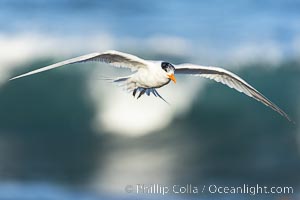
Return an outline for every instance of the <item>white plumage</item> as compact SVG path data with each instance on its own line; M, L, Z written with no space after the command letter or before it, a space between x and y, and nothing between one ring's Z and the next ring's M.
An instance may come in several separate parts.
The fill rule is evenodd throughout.
M157 61L145 60L133 55L121 52L112 50L101 53L93 53L74 58L44 67L32 71L9 79L12 80L31 75L52 69L66 65L71 64L93 61L103 62L116 67L126 67L136 72L131 75L126 77L119 77L111 80L122 85L130 92L138 98L145 94L149 95L152 94L159 97L165 101L159 94L156 89L168 84L172 79L176 84L176 80L174 74L182 74L193 75L211 79L226 85L253 98L276 111L290 121L292 121L288 115L281 109L269 100L249 84L238 76L224 69L217 67L210 67L191 64L187 64L173 65L167 62Z

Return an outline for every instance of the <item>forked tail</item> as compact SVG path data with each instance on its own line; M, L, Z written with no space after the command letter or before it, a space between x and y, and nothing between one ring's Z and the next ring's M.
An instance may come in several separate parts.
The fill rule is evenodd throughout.
M158 97L168 104L169 104L157 91L155 88L149 88L137 87L135 82L133 82L129 79L132 77L128 76L130 77L121 77L115 78L103 77L102 80L104 80L108 81L112 83L115 83L120 87L124 88L127 92L132 93L132 95L138 99L145 94L147 94L147 96L150 96L152 94L156 97Z
M157 91L155 88L143 88L139 87L134 89L132 95L133 93L134 98L137 95L137 99L138 99L145 94L147 94L149 97L152 93L155 97L158 97L168 104L169 104ZM135 93L139 92L139 95L138 95Z

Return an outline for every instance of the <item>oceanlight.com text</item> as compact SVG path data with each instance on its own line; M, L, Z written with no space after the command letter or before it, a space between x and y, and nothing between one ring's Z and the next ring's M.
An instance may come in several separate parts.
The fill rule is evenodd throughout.
M133 185L127 185L125 188L126 193L145 194L158 195L177 194L225 194L223 195L230 194L247 194L252 196L260 194L294 194L294 188L290 186L265 186L257 184L255 185L251 185L245 184L237 186L228 186L212 184L199 186L200 185L187 184L183 185L179 184L170 185L156 184L137 184Z

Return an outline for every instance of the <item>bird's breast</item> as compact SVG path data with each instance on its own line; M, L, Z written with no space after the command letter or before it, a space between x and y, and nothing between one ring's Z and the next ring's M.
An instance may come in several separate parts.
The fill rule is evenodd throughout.
M140 72L135 74L134 78L136 83L139 87L150 88L156 88L161 87L169 83L170 81L166 76L165 78L164 74L154 71L142 71Z

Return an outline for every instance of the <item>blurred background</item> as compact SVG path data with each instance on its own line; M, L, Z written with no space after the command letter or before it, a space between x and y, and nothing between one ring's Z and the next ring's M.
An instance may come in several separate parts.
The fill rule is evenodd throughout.
M300 2L296 0L265 0L225 1L135 0L86 1L82 0L0 0L0 199L142 199L268 199L283 200L299 198L300 169L300 92ZM170 84L158 91L171 103L170 107L159 99L152 96L137 100L117 87L101 80L101 76L117 76L131 73L98 63L87 63L68 66L11 82L6 81L11 77L59 61L84 54L103 51L113 49L134 54L142 58L164 60L175 64L185 62L223 67L238 74L289 114L296 124L292 124L269 108L242 94L215 82L194 77L178 77L178 84ZM195 195L142 195L126 194L124 187L135 184L190 185L199 186L213 184L227 186L236 186L244 184L270 186L289 186L294 188L294 194L258 195L212 195L207 193Z

